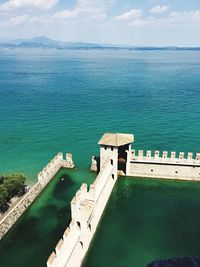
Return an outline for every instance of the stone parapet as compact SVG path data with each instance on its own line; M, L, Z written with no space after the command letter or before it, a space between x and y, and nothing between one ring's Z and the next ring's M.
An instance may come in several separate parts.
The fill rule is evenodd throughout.
M88 249L93 236L96 230L97 226L102 214L106 204L112 191L114 185L117 179L117 173L114 167L109 159L105 163L102 169L94 182L90 186L89 191L86 183L82 185L73 198L71 202L71 216L72 220L69 226L65 231L63 236L50 256L47 262L47 267L77 267L81 266L84 257Z
M131 153L130 159L127 163L129 171L127 174L129 176L140 177L159 178L166 179L185 180L196 181L200 181L200 153L194 154L190 152L186 154L183 152L178 153L174 152L169 153L166 151L161 152L157 151L153 153L149 150L145 154L143 150L139 150L136 155L135 150L131 150L130 155Z
M63 155L62 153L58 153L43 169L38 175L38 181L22 198L8 213L7 215L0 220L0 241L3 237L20 217L32 203L46 186L52 179L59 170L59 169L63 167L67 168L71 168L73 165L74 167L71 154L67 154L66 159L67 160L63 159Z
M29 190L15 207L13 207L9 213L0 221L0 239L4 238L3 237L10 229L19 218L26 210L31 204L39 194L41 192L42 188L41 184L38 182L37 182L34 187Z
M193 164L200 165L200 153L196 153L196 154L190 152L186 154L183 152L178 153L174 152L163 151L161 154L161 152L157 150L153 152L149 150L147 150L145 154L143 150L138 150L137 154L135 150L131 150L130 153L130 161L142 161L147 162L149 161L163 163L186 164Z

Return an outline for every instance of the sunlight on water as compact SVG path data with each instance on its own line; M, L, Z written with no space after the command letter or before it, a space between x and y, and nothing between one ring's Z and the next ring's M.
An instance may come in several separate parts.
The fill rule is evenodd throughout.
M135 133L135 148L158 150L166 150L199 152L200 112L199 106L200 92L200 55L198 51L147 51L138 52L123 50L52 51L53 50L0 50L0 120L1 124L0 139L0 172L22 172L28 175L30 185L35 182L38 173L57 152L72 152L77 170L60 173L65 177L63 184L59 181L59 175L42 195L17 223L0 243L1 267L13 266L20 267L44 266L47 258L62 235L70 220L70 200L83 181L90 183L95 177L88 171L92 154L99 154L97 142L105 131ZM112 196L85 266L99 266L142 267L152 260L185 254L198 253L198 245L200 238L198 213L199 215L199 185L168 183L132 180L127 179L118 181ZM108 259L110 263L105 265Z

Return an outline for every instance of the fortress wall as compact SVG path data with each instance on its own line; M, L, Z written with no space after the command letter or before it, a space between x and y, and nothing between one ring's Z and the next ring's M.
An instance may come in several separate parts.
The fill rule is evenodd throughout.
M113 168L114 167L110 164L111 163L107 161L104 165L101 171L97 177L94 182L90 187L92 190L95 190L95 200L94 198L95 202L96 202L100 195L108 179L108 178L110 175Z
M14 224L21 216L32 203L41 192L51 180L59 170L62 167L67 167L69 164L69 160L65 160L63 159L63 155L62 153L58 153L47 165L38 175L38 181L22 198L8 213L7 215L3 217L0 221L0 241L3 237L10 229ZM70 165L71 167L71 163L70 161Z
M106 163L108 159L113 160L113 165L117 170L118 160L117 162L118 156L118 149L117 147L113 147L105 146L101 145L100 148L100 170L102 169L105 163Z
M117 175L114 179L112 176L113 172L113 168L108 168L107 177L109 177L105 182L103 186L100 194L96 200L93 210L88 219L88 223L94 232L95 232L102 215L103 212L110 196L113 188L117 179Z
M98 224L111 193L117 179L117 172L115 168L108 159L104 164L101 171L94 182L90 187L89 192L86 184L82 184L81 188L77 192L71 202L71 214L72 220L69 227L66 230L62 238L58 243L55 250L48 259L47 264L48 267L77 267L81 266L83 260L86 254L97 227Z
M65 160L63 160L63 155L62 153L58 153L47 165L47 166L43 168L43 169L38 175L38 180L43 188L47 185L52 178L64 164Z
M176 152L171 152L169 156L167 151L162 152L161 156L159 151L151 152L153 151L147 151L145 155L142 149L137 152L137 156L135 150L132 150L129 164L129 173L126 174L130 176L141 177L164 178L170 179L191 180L200 180L200 152L193 156L193 153L188 153L186 156L182 151L176 157Z
M8 214L0 221L0 241L3 237L10 229L14 224L26 210L31 204L34 200L39 194L41 192L42 188L41 184L38 182L37 182L34 187L29 190L20 201L21 202L18 202L16 206L12 208Z

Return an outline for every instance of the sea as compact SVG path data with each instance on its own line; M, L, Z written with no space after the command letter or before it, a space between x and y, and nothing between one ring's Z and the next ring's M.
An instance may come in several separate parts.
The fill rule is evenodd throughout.
M82 182L91 183L95 178L95 174L89 171L92 155L98 155L99 151L98 142L104 132L114 132L133 133L135 137L134 149L186 152L200 152L200 51L137 51L126 49L95 49L75 50L31 49L0 49L0 173L24 173L28 178L28 184L33 185L37 180L37 173L59 152L71 152L76 166L75 170L61 170L41 195L0 242L0 267L41 267L46 266L46 261L68 225L70 221L70 201ZM84 267L145 267L152 261L182 256L200 255L200 187L199 183L178 182L132 178L120 178L115 187L84 263Z

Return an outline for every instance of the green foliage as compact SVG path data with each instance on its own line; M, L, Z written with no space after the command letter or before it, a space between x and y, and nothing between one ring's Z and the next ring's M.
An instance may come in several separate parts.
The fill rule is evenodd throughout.
M0 176L0 185L3 183L4 179L4 178L1 174Z
M1 211L5 211L6 207L8 206L8 202L14 197L23 195L25 192L25 188L26 176L25 176L22 174L12 174L10 175L0 175L0 209Z
M8 195L7 189L3 186L5 185L0 185L0 209L1 211L5 211L7 209Z

